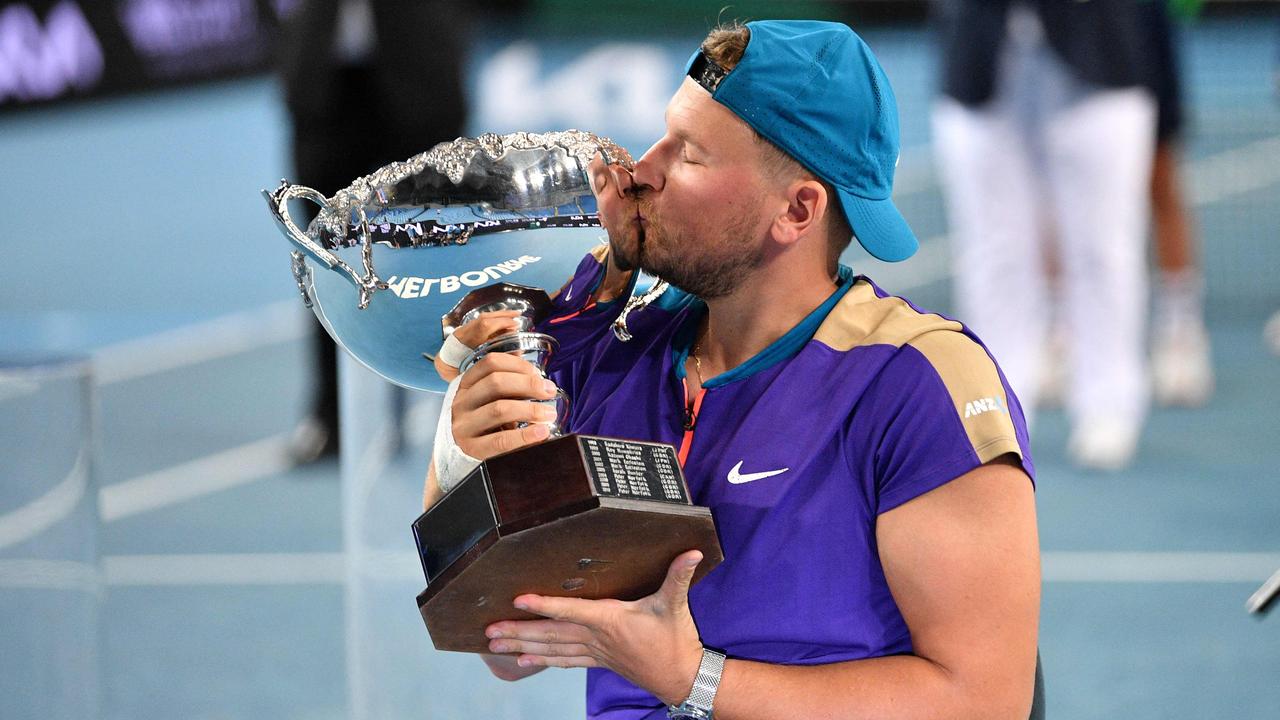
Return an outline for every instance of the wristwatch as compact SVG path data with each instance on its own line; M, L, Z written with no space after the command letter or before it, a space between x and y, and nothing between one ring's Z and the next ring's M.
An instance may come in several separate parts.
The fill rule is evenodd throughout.
M704 647L702 656L690 695L681 704L668 706L667 717L675 720L711 720L713 705L721 677L726 656L719 652Z

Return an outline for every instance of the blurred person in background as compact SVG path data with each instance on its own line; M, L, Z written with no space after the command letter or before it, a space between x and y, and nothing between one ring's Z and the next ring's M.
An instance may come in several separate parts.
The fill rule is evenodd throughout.
M1185 200L1180 173L1184 119L1180 55L1171 12L1186 20L1197 15L1201 0L1152 0L1138 4L1143 17L1138 26L1147 33L1148 51L1145 55L1145 81L1157 102L1156 143L1150 186L1152 227L1151 234L1155 268L1152 291L1151 344L1152 384L1155 401L1164 406L1200 407L1212 397L1214 382L1209 338L1204 319L1204 279L1199 263L1195 219ZM1063 399L1069 332L1064 328L1060 314L1055 314L1040 384L1041 406L1059 405ZM1052 277L1055 298L1061 291L1057 257L1049 257Z
M389 162L403 160L462 134L468 111L461 80L467 23L466 5L459 0L297 0L284 22L279 65L292 128L292 151L298 182L329 196ZM338 453L338 400L336 346L321 325L311 317L315 380L308 415L294 432L290 454L301 464Z
M1001 359L1006 375L1030 416L1036 404L1054 303L1045 251L1052 241L1063 279L1059 312L1068 333L1069 374L1065 402L1072 427L1068 449L1074 461L1087 468L1116 469L1126 466L1135 454L1150 399L1144 327L1147 307L1146 235L1157 104L1145 83L1149 49L1139 0L937 0L934 7L940 30L942 94L934 111L934 138L955 258L957 310Z
M1151 179L1152 233L1156 272L1153 285L1152 344L1152 377L1155 400L1163 405L1193 407L1204 405L1212 395L1214 383L1209 340L1204 320L1204 279L1199 263L1195 220L1185 200L1179 169L1184 121L1180 54L1170 9L1187 18L1198 12L1200 0L1153 0L1139 6L1145 16L1142 25L1149 33L1150 43L1148 83L1157 101L1156 145Z

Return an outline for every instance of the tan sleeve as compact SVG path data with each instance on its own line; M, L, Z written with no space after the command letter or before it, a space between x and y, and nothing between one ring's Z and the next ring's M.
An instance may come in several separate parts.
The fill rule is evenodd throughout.
M962 333L945 330L924 333L907 343L924 355L942 379L973 448L982 463L986 463L1006 453L1023 454L1016 435L1015 420L1011 415L1009 400L996 365L984 348Z

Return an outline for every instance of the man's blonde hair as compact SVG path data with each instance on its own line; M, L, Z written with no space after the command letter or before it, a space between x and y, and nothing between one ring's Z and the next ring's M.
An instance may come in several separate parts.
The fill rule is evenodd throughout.
M818 181L827 192L827 228L830 234L830 245L828 251L828 265L834 270L840 255L849 246L853 234L833 185L817 176L780 148L752 128L754 138L760 147L762 166L767 176L789 180L800 179ZM750 39L750 29L740 21L735 20L721 23L711 30L701 45L702 53L727 71L731 71L741 61Z

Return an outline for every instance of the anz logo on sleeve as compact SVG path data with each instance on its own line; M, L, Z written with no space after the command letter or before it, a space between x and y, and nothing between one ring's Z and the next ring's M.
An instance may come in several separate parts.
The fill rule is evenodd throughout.
M964 418L968 418L990 412L1007 412L1002 401L999 397L986 397L967 402L965 406Z

